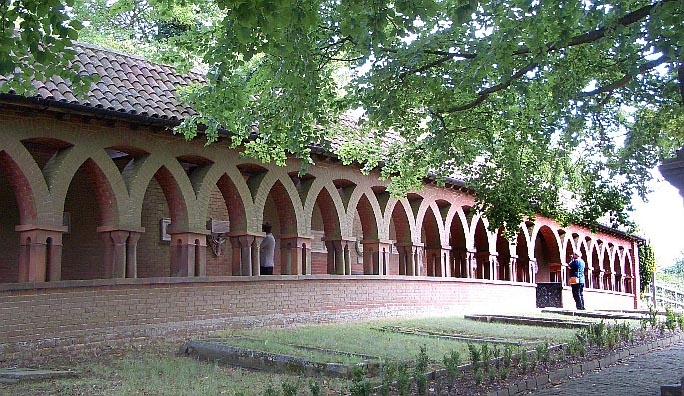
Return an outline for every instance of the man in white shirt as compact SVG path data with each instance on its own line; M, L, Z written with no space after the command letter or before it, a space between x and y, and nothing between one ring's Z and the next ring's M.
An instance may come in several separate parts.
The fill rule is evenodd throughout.
M267 222L262 224L262 232L266 232L266 235L261 243L260 248L260 275L273 275L274 263L275 239L271 232L272 228L271 223Z

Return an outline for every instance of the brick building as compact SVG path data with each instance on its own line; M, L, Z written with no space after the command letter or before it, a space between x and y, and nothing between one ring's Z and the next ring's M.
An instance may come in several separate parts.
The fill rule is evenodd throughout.
M564 265L575 250L587 261L587 305L591 308L633 308L638 270L637 239L606 227L596 234L582 226L560 227L554 220L540 217L521 226L513 242L487 230L487 220L472 211L473 195L456 183L439 188L427 181L424 189L397 200L389 196L377 174L362 175L357 168L340 164L332 155L319 154L305 176L298 176L299 163L292 158L285 167L265 165L241 156L221 141L205 148L202 141L186 142L170 130L193 111L177 101L176 87L203 80L198 74L178 75L173 69L132 56L78 44L76 64L83 70L100 76L86 98L75 98L67 83L57 78L44 84L36 82L37 97L0 94L0 334L0 352L101 341L138 334L157 334L181 328L218 326L233 322L268 323L422 313L446 313L475 311L507 311L534 308L537 282L567 282ZM261 221L271 221L277 242L275 276L259 276L258 253ZM564 287L565 306L573 306L569 287Z

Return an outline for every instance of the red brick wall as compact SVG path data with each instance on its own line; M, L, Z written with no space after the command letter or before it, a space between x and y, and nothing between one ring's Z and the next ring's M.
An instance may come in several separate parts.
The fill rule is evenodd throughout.
M18 348L48 347L93 342L135 335L156 334L182 328L218 327L233 324L255 323L278 324L297 322L330 321L396 315L462 314L468 312L496 312L534 309L536 287L529 285L475 280L384 278L373 276L344 277L323 275L299 280L292 280L277 276L252 280L236 277L216 278L210 282L196 282L186 279L178 279L172 284L140 279L101 282L102 286L94 287L85 282L59 282L54 288L21 290L21 286L1 285L0 293L0 354L9 353ZM631 295L604 292L613 308L631 308ZM601 294L587 294L587 305L593 308L601 298ZM501 304L502 300L514 302L510 304ZM267 305L254 301L269 301Z
M167 203L162 190L158 182L153 178L148 186L143 203L141 219L142 225L145 229L138 243L137 249L138 277L151 277L170 276L170 242L161 241L160 222L161 219L170 217Z
M0 283L7 282L17 282L18 278L18 267L17 263L18 257L18 252L19 234L15 232L15 226L19 224L19 211L16 202L15 195L8 181L0 170L0 202L2 206L2 212L0 216L0 253Z

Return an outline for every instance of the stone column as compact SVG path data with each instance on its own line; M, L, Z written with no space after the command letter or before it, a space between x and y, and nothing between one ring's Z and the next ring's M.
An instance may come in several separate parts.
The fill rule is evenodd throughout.
M477 260L476 251L467 250L466 252L467 270L467 278L475 279L477 276Z
M513 282L517 282L517 256L512 256L509 260L508 266L509 274L509 280Z
M137 244L144 231L144 229L141 231L131 231L128 238L127 249L126 278L137 278Z
M202 273L206 273L206 234L194 232L175 232L171 234L171 256L172 260L171 271L171 276L178 277L185 277L200 276Z
M490 275L489 279L492 280L499 280L499 268L498 257L498 253L493 253L495 254L490 254L489 261Z
M14 228L19 234L20 238L19 251L19 258L18 262L19 276L18 282L36 282L57 281L61 280L62 236L63 233L67 231L67 227L61 226L18 225Z
M530 258L529 263L529 274L530 283L534 284L535 282L536 284L536 274L538 270L537 262L536 259L534 259Z
M251 271L249 272L251 276L260 276L260 265L261 261L260 256L260 246L264 238L263 236L254 236L253 242L251 244Z

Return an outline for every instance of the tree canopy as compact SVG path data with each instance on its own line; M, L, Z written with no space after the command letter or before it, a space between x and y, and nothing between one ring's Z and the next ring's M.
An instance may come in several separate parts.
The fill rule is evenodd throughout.
M646 195L649 171L661 160L684 142L684 4L681 0L559 1L393 0L354 1L344 0L9 0L0 3L3 22L0 40L0 73L7 74L18 66L22 74L0 89L5 90L29 77L46 78L52 73L63 73L57 65L69 61L69 41L80 38L102 44L126 41L143 44L147 54L187 69L196 65L205 69L208 84L187 88L182 95L199 112L177 129L191 139L201 129L211 143L221 132L229 133L235 146L244 146L245 155L282 164L289 154L310 163L311 145L320 145L339 156L346 163L359 162L366 171L379 167L395 195L418 187L428 174L440 182L452 176L474 189L477 205L494 228L503 227L512 234L521 222L539 213L564 221L593 223L607 214L612 225L625 224L632 194ZM339 127L340 114L356 109L363 114L358 128ZM346 134L348 142L341 147L330 147L331 136Z

